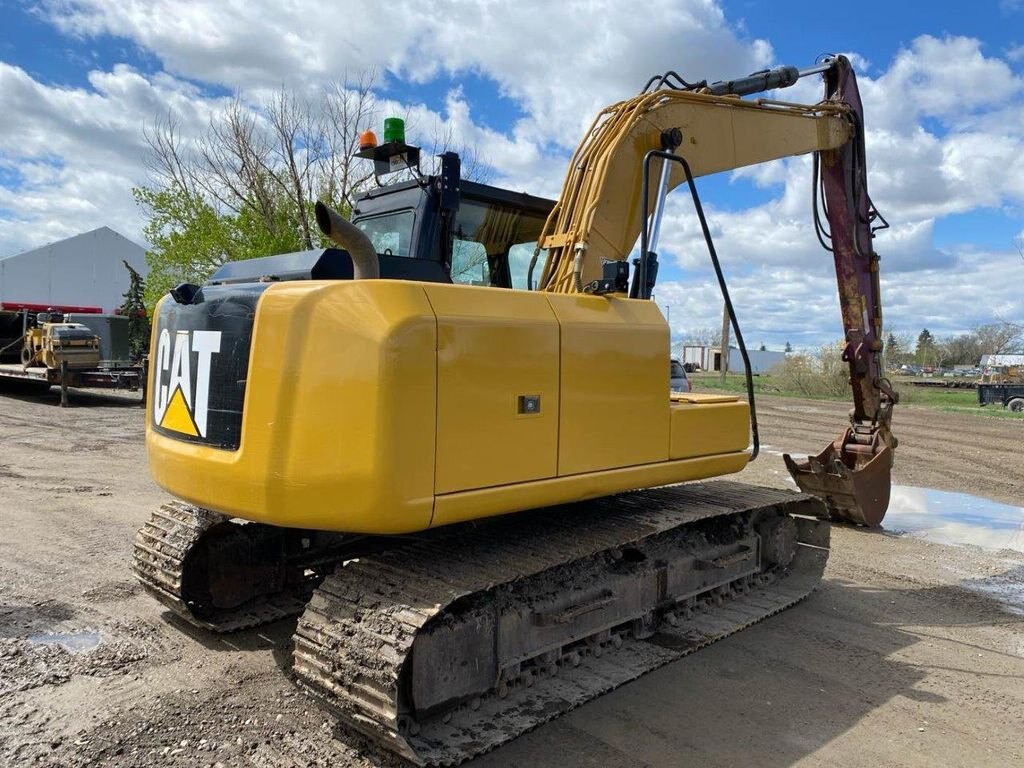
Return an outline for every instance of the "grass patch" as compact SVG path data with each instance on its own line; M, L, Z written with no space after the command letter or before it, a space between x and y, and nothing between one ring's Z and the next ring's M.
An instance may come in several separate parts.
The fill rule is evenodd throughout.
M915 387L910 382L894 379L893 384L900 396L900 404L929 407L948 412L965 413L985 417L1024 420L1024 415L1011 412L1002 407L991 405L983 407L978 406L976 392L971 389L950 389L934 387ZM778 377L767 374L753 377L755 395L760 394L807 399L840 402L848 402L851 395L816 394L787 388ZM723 385L719 373L693 373L689 375L694 391L722 391L746 395L745 377L741 374L728 374Z

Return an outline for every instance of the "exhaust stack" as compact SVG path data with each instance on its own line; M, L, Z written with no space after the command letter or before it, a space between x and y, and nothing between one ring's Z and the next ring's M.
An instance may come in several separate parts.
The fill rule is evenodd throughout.
M348 252L353 262L353 279L358 280L380 278L379 262L376 250L371 240L357 227L320 201L315 205L315 215L318 226L325 235Z

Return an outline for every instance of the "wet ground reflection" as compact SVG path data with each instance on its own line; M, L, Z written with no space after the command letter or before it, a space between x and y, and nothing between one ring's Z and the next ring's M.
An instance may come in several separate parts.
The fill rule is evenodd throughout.
M99 633L94 631L85 630L72 632L37 634L28 638L32 644L57 644L70 651L77 652L90 650L98 646L101 640Z
M882 526L889 531L902 532L937 543L959 545L974 545L994 551L1008 549L1024 553L1024 507L1007 505L977 496L918 487L897 485L892 488L891 502Z

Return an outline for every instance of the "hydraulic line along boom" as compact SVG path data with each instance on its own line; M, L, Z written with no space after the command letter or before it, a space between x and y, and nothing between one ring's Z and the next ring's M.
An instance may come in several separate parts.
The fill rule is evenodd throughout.
M879 276L879 256L873 250L874 231L889 226L873 206L867 190L863 110L853 69L845 58L837 55L824 73L827 102L846 104L852 131L851 139L839 148L818 152L815 158L814 199L815 222L823 245L833 251L845 337L842 359L849 365L853 402L850 427L819 454L799 463L784 455L785 464L801 489L824 499L833 517L873 527L881 522L889 503L893 454L897 441L890 431L891 415L898 396L885 377L882 359L882 315ZM819 170L821 186L830 232L822 233L818 217L817 194Z
M782 67L730 81L688 84L672 72L652 80L640 95L609 107L600 114L575 153L560 196L538 243L548 254L539 280L542 291L574 293L601 277L603 261L625 260L642 231L644 241L630 296L648 299L658 273L655 252L667 193L685 180L680 164L662 160L659 175L649 180L646 192L641 175L646 154L667 150L685 160L695 177L809 152L815 153L815 223L823 244L834 256L845 338L843 360L849 364L854 404L850 428L819 454L801 463L787 456L784 461L800 488L824 499L833 518L866 525L878 525L888 505L892 454L896 442L889 429L896 394L885 378L881 360L881 307L877 255L872 248L873 230L887 226L872 204L867 191L863 111L853 70L846 57L834 56L811 68ZM813 106L763 99L752 101L735 97L788 86L813 73L825 75L825 99ZM817 199L818 169L830 235L820 227ZM641 199L654 200L652 221L646 221L640 209ZM639 196L622 194L625 189L641 189Z

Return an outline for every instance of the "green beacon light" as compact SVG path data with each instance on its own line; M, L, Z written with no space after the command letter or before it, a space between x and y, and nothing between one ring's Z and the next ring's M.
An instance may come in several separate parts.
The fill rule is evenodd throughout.
M403 119L395 117L390 117L385 119L384 124L384 143L398 142L404 144L405 140L405 127Z
M383 144L378 145L373 131L367 131L360 137L359 151L355 153L356 157L373 161L375 175L379 176L407 170L418 172L419 164L420 148L405 144L405 124L403 118L389 117L384 120Z

